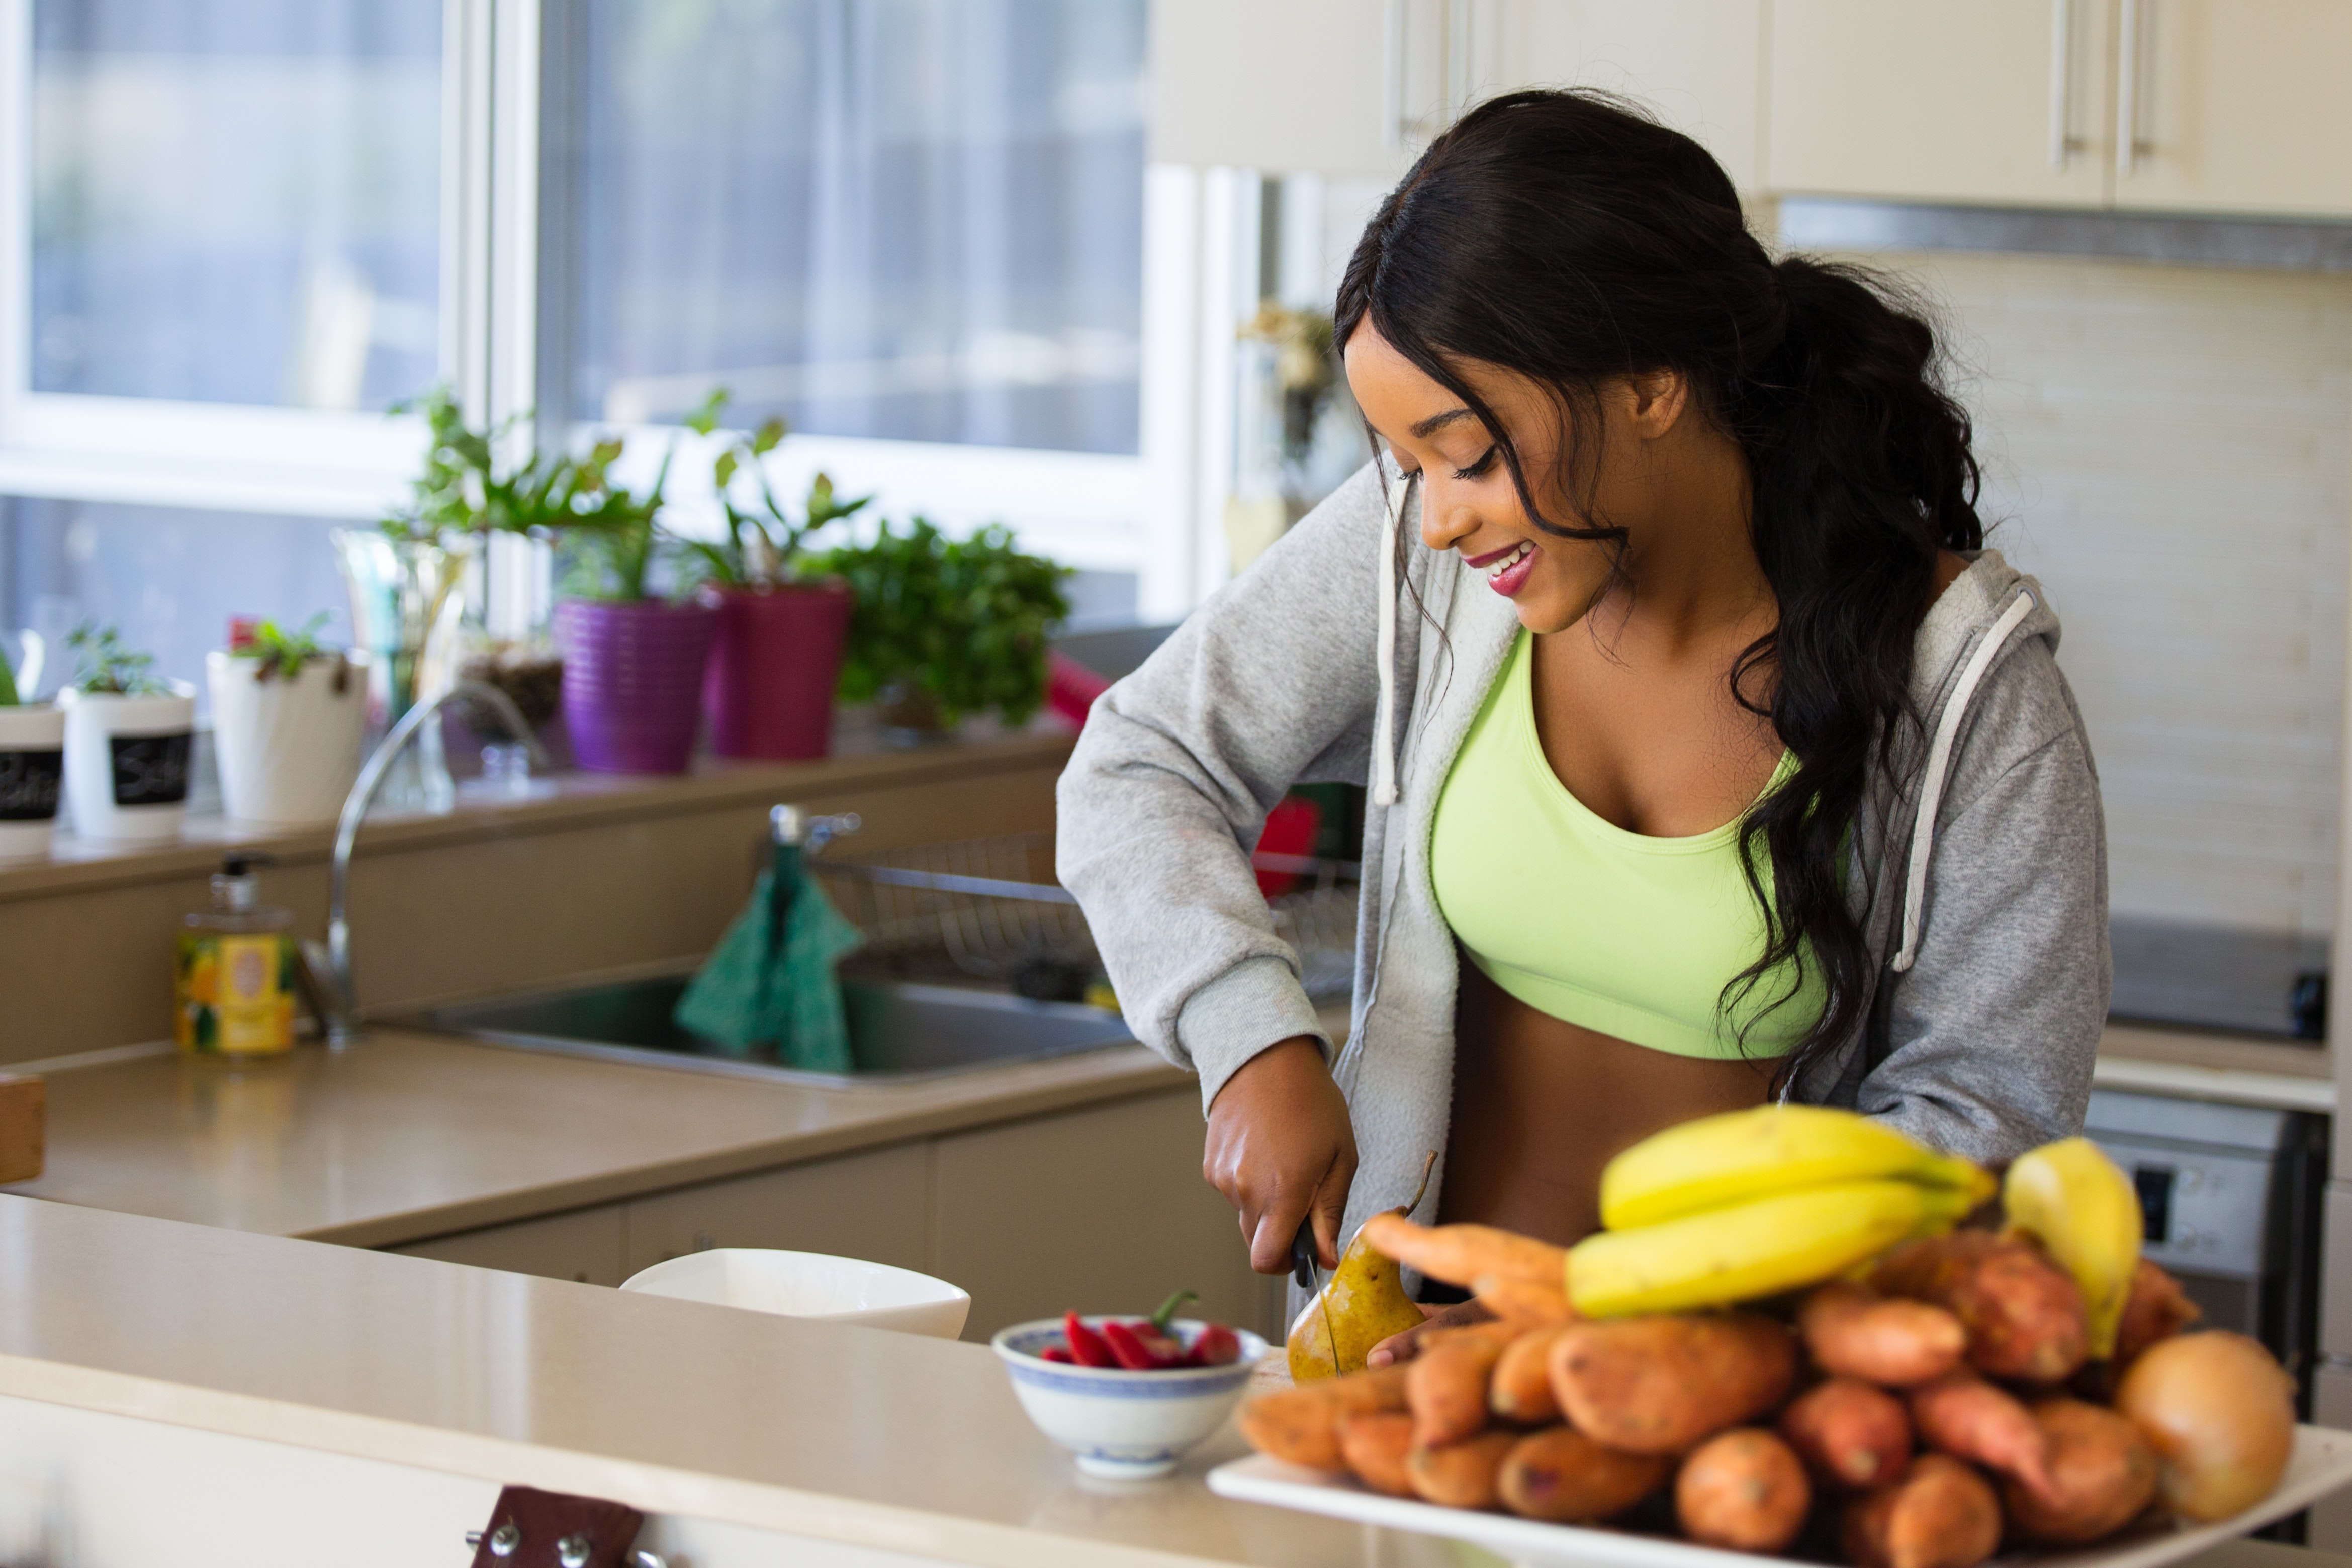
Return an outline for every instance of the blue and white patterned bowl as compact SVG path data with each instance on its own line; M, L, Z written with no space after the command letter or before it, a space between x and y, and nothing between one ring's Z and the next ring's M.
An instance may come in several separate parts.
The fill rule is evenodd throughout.
M1016 1324L996 1333L991 1342L1026 1414L1049 1438L1076 1454L1078 1468L1088 1474L1113 1479L1145 1479L1169 1474L1183 1453L1217 1431L1239 1399L1269 1347L1261 1337L1237 1329L1241 1358L1223 1366L1140 1372L1064 1364L1042 1360L1039 1352L1063 1343L1063 1322L1054 1318ZM1171 1330L1188 1347L1206 1325L1198 1320L1178 1319ZM1088 1316L1082 1321L1097 1327L1105 1318Z

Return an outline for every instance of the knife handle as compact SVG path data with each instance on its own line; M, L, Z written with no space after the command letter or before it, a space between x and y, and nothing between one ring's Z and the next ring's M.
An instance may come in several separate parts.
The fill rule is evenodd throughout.
M1311 1291L1315 1289L1315 1272L1317 1261L1316 1239L1311 1216L1302 1221L1294 1236L1290 1250L1291 1270L1295 1281L1301 1290Z

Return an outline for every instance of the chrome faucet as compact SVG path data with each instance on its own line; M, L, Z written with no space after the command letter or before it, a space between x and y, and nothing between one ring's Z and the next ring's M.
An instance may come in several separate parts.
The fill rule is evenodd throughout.
M328 938L324 945L307 939L302 945L304 963L318 1002L326 1045L338 1050L364 1037L356 1019L356 1000L346 907L351 861L359 830L390 766L425 724L434 719L446 704L460 697L487 706L528 748L534 767L548 767L548 757L509 695L482 682L460 680L435 697L415 705L395 723L364 764L346 799L340 816L331 862Z

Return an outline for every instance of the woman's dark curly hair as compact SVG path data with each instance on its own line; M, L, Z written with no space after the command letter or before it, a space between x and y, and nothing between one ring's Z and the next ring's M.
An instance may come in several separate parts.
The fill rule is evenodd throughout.
M1752 476L1751 541L1778 603L1778 626L1743 651L1728 675L1734 699L1772 723L1797 768L1743 820L1748 882L1766 915L1766 951L1723 994L1726 1005L1786 962L1799 976L1769 1006L1795 998L1807 966L1817 966L1827 992L1823 1015L1780 1070L1785 1083L1859 1025L1873 988L1861 921L1848 896L1847 849L1875 768L1892 774L1898 730L1919 723L1909 694L1915 632L1934 591L1938 551L1982 547L1969 416L1937 382L1936 335L1916 309L1865 271L1791 256L1775 263L1748 229L1731 182L1700 145L1603 94L1528 90L1481 104L1435 140L1372 218L1348 267L1335 303L1336 339L1343 346L1367 320L1405 358L1459 398L1491 432L1529 517L1549 534L1612 547L1622 574L1625 533L1585 505L1575 521L1546 518L1510 434L1463 374L1473 362L1523 374L1549 391L1560 416L1560 486L1591 500L1596 475L1578 458L1578 434L1598 429L1600 388L1613 378L1665 370L1687 379L1696 409L1739 445ZM1769 856L1769 890L1756 867Z

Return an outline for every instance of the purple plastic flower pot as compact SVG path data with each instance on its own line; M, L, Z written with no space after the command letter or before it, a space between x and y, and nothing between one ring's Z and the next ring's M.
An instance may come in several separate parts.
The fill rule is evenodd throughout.
M564 661L562 693L564 718L578 764L590 770L627 773L682 773L689 765L706 664L718 615L707 605L566 600L555 606L552 632Z
M713 753L737 758L796 759L822 758L829 748L835 695L852 603L846 584L825 582L779 587L769 591L718 590L710 595L718 613L717 632L702 693Z

